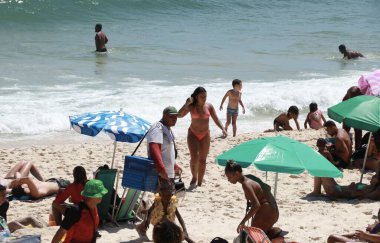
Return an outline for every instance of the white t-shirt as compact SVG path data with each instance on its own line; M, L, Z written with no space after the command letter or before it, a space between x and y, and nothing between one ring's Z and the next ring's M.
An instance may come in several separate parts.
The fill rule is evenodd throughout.
M175 156L174 137L170 129L165 126L160 122L156 122L158 123L153 124L148 133L146 137L147 139L147 144L154 143L161 144L161 153L164 166L165 166L166 172L169 178L174 178L175 176L174 168L175 162ZM151 158L150 150L148 145L148 156Z

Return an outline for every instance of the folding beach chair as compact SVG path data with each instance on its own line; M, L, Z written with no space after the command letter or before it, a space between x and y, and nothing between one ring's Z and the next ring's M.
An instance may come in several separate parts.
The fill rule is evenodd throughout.
M237 240L233 242L240 243L272 243L271 241L268 237L261 229L254 227L252 227L244 226L239 235L238 240Z
M102 181L105 187L108 191L108 193L107 194L103 196L102 201L97 206L99 217L100 222L103 223L109 218L108 216L109 210L112 204L112 194L114 190L115 179L116 177L117 169L106 169L102 170L99 170L96 175L95 178Z
M137 216L137 211L139 207L139 205L138 200L141 194L141 190L132 189L128 189L127 193L126 193L125 197L122 198L122 201L119 206L117 210L116 217L116 221L135 221Z

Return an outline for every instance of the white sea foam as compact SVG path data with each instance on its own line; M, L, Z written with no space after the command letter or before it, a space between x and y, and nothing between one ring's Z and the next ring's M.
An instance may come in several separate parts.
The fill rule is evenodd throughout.
M121 108L125 111L139 116L151 122L155 122L160 119L163 108L169 105L174 105L179 109L197 86L204 86L208 92L208 102L213 104L219 117L224 125L227 102L223 106L224 110L219 110L221 100L226 91L231 88L231 80L214 79L204 83L194 80L190 85L167 85L165 80L157 82L135 78L125 78L128 82L121 82L114 86L110 85L102 87L101 83L91 84L81 83L81 89L74 83L66 85L56 85L52 88L33 86L32 91L21 91L17 90L0 98L0 135L34 135L68 131L70 126L68 116L86 112L106 110L117 110ZM238 121L238 132L247 131L260 131L272 127L273 118L279 113L287 110L290 105L297 105L301 110L300 121L301 125L308 110L309 103L316 102L324 113L328 107L339 102L344 95L348 87L355 85L359 76L359 72L353 72L343 77L314 77L302 80L278 80L274 82L266 82L251 80L243 80L243 101L246 107L246 114L243 115L241 109ZM175 130L177 135L184 136L190 123L190 116L178 120ZM220 133L219 129L211 121L211 129L214 135Z

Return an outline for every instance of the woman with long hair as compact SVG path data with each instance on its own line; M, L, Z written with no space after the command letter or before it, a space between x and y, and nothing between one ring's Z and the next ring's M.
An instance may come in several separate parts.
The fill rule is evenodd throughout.
M218 117L212 104L206 102L207 96L206 90L202 87L197 87L191 96L186 101L186 102L179 111L178 117L181 118L190 113L191 117L191 123L189 129L188 128L187 142L191 157L190 164L192 178L189 189L193 189L197 186L201 186L202 184L206 168L206 161L210 145L210 137L209 120L210 116L218 127L222 130L223 137L227 137L227 133Z

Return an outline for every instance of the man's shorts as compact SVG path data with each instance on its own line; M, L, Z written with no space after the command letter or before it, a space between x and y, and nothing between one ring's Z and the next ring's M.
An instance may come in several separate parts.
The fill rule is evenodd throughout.
M238 116L239 110L238 108L235 109L231 108L227 108L227 115L234 116Z

